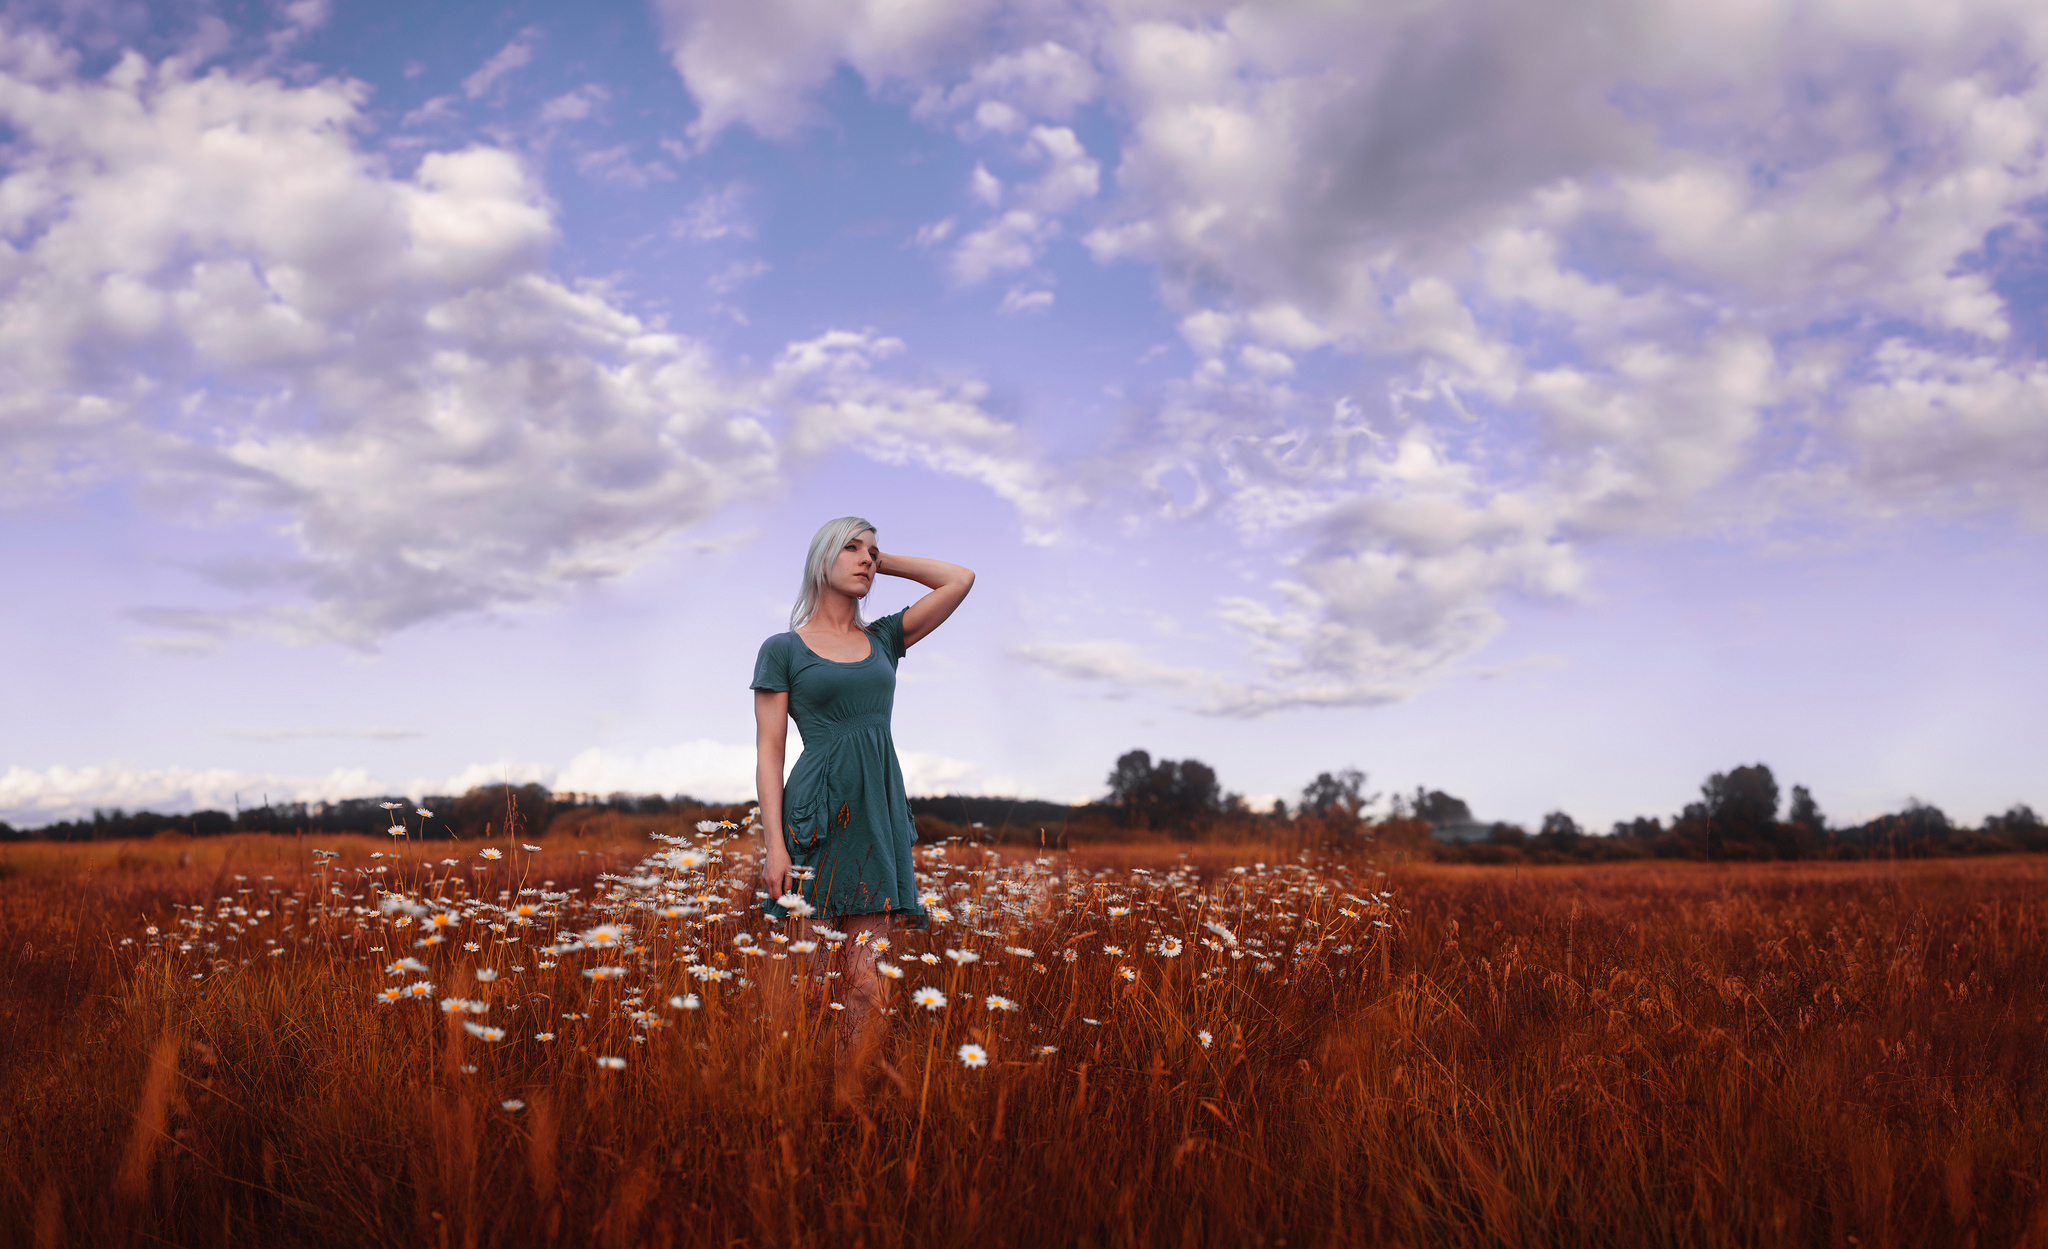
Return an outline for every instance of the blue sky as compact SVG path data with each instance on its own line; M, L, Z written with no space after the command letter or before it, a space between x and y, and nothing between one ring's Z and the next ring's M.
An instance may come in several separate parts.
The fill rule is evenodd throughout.
M9 4L0 23L0 545L15 604L0 620L10 714L0 720L0 820L28 826L112 805L170 810L535 779L562 789L745 796L752 773L748 672L759 640L783 627L809 532L842 513L874 519L885 549L957 560L981 573L967 607L905 662L896 729L912 788L1090 798L1122 750L1208 760L1230 788L1266 802L1329 768L1364 767L1377 790L1444 787L1486 817L1532 822L1561 807L1589 824L1676 810L1709 772L1761 759L1845 821L1926 799L1967 820L2039 794L2048 422L2042 219L2048 199L2048 17L2026 4L1442 2L1416 6L1001 0L432 6L302 0L281 4ZM872 608L894 611L915 587L884 582Z

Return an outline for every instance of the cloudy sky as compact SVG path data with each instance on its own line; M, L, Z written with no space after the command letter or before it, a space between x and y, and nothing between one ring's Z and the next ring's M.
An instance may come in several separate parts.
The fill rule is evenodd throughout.
M753 652L785 623L808 534L841 513L872 518L884 549L960 561L981 575L967 606L904 662L895 729L913 788L1091 798L1122 750L1208 760L1232 789L1270 801L1327 768L1364 767L1379 790L1444 787L1485 817L1532 821L1560 806L1588 824L1677 809L1709 771L1762 760L1846 820L1922 798L1968 820L2044 793L2048 490L2048 11L2035 0L1410 0L660 0L592 5L55 0L6 5L0 27L0 638L0 818L21 827L112 805L170 810L537 779L560 789L749 794ZM870 610L896 610L917 587L885 581Z

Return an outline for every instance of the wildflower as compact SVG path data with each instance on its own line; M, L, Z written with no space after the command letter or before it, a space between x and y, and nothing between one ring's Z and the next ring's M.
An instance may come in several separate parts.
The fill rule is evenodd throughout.
M625 1069L627 1063L623 1057L611 1056L597 1056L596 1061L601 1068L615 1071Z
M502 1029L466 1021L463 1026L470 1034L478 1037L488 1042L498 1042L504 1039L505 1034Z
M1107 907L1106 912L1107 916L1111 918L1116 918L1130 914L1130 908L1126 907Z
M1127 982L1133 982L1138 978L1136 971L1132 968L1127 966L1119 968L1118 975Z
M583 932L580 939L587 946L594 948L608 948L621 944L625 933L619 926L600 924Z
M463 949L469 952L476 952L480 951L481 947L476 941L464 942Z
M709 833L720 829L720 822L711 820L699 820L696 825L696 829L701 833Z
M1238 939L1232 931L1221 923L1214 921L1204 921L1204 927L1215 933L1227 944L1234 947L1238 944Z
M813 931L831 941L845 941L847 934L822 925L813 925Z
M379 804L383 809L390 810L398 809L404 805L402 802L387 802Z
M460 917L451 912L444 911L435 913L428 918L425 925L437 930L457 925L460 921Z
M1062 951L1061 957L1065 961L1069 963L1075 962L1078 956L1076 951L1070 947Z
M808 954L814 952L818 946L818 942L805 940L793 942L789 945L790 952L800 954ZM878 952L885 947L885 943L879 942L875 946Z
M670 868L678 870L691 870L702 866L708 859L706 852L696 848L681 848L668 851L664 858Z
M1183 943L1179 938L1170 936L1161 939L1158 944L1157 950L1160 956L1168 958L1178 957L1183 951Z
M541 851L541 846L526 844L522 843L522 849L531 853L536 853Z
M410 999L426 999L432 996L435 986L430 982L422 980L405 987L405 996Z
M919 961L928 964L935 964L939 962L939 955L927 952L919 956Z
M871 947L874 952L879 954L891 948L891 942L885 937L875 937L871 943Z
M1043 1057L1058 1052L1058 1045L1041 1045L1036 1052Z
M902 967L878 960L875 964L876 970L882 975L891 979L901 979L904 974Z
M385 1003L390 1003L402 1000L405 996L405 989L399 986L392 986L380 991L376 996L379 1001Z
M481 857L490 860L496 860L503 857L502 852L494 847L486 847L479 851Z
M669 1004L672 1008L686 1010L694 1010L700 1008L701 1001L696 994L673 995L669 1000Z
M618 966L601 966L592 968L584 969L583 976L599 981L607 981L621 978L627 974L627 968Z
M987 1051L980 1045L970 1042L961 1045L957 1051L959 1057L963 1065L970 1068L977 1068L986 1066L988 1061Z
M535 1039L542 1042L552 1042L555 1038L555 1033L551 1032L541 1032L535 1034Z
M936 1011L946 1006L947 998L940 990L931 986L922 986L912 993L912 1003L931 1011Z
M474 975L477 981L488 983L498 978L499 974L497 970L489 968L479 968L474 970Z
M1102 948L1102 952L1106 955L1117 956L1121 956L1124 952L1121 946L1105 944Z
M503 1110L515 1113L524 1109L527 1105L523 1100L516 1098L503 1100L500 1104Z
M152 925L146 928L147 935L154 936L158 935L159 930L156 926Z
M1091 1018L1083 1017L1082 1022L1091 1026L1101 1026L1101 1021Z
M1004 947L1006 953L1023 958L1035 958L1035 952L1027 948L1012 946Z
M1212 1047L1213 1039L1212 1033L1205 1029L1198 1031L1197 1038L1200 1044L1205 1050Z
M432 811L422 807L415 807L416 814L424 818L432 818L434 813Z
M390 835L395 836L404 836L408 830L403 824L394 824L387 830Z
M999 1010L1011 1012L1017 1011L1021 1008L1018 1003L1006 997L998 995L990 995L985 998L985 1007L990 1010Z
M828 1002L830 1009L837 1011L842 1011L846 1008L842 1003L838 1002Z

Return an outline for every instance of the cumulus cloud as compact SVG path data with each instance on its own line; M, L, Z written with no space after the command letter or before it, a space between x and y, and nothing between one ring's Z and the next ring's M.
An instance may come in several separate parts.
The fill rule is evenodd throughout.
M576 585L629 572L730 500L774 485L785 453L772 414L785 393L839 421L799 418L795 441L810 455L845 435L873 434L872 454L982 479L1042 516L1046 504L1014 429L979 409L974 390L900 386L877 369L805 368L806 346L773 372L726 369L702 345L647 321L604 285L566 283L547 268L557 228L546 192L519 153L485 143L427 153L403 176L358 143L364 88L342 79L297 84L128 55L100 79L83 77L73 54L39 33L0 28L0 118L14 137L0 192L0 362L11 382L0 402L0 482L12 500L47 497L108 477L135 481L153 503L197 521L264 525L277 535L275 558L215 571L219 590L250 593L238 609L147 604L131 614L171 645L203 648L248 632L373 648L391 631L441 617L549 602ZM684 223L695 238L741 237L738 186L707 191ZM873 343L836 361L886 355Z
M2036 5L1621 4L1611 0L1459 0L1425 6L1286 6L1198 0L1175 6L1005 4L993 20L960 24L942 57L927 29L836 63L916 90L914 113L985 155L969 193L990 215L961 227L941 263L961 286L1033 268L1083 204L1098 217L1081 236L1098 263L1148 265L1199 364L1095 468L1154 486L1147 515L1158 524L1222 516L1269 554L1279 572L1263 593L1217 604L1218 616L1247 639L1258 674L1188 674L1110 649L1032 648L1032 658L1081 679L1185 690L1214 711L1374 699L1414 688L1494 636L1504 596L1578 594L1583 545L1609 534L1770 523L1774 515L1961 508L2037 514L2048 472L2037 328L2019 332L2003 268L2039 262L2048 179L2048 27ZM1100 108L1118 146L1106 195L1088 153L1048 141L1088 108ZM1346 395L1300 390L1305 359L1345 351L1365 381ZM813 61L751 80L799 96L826 75ZM1304 414L1342 397L1352 415L1331 423ZM795 116L800 99L746 106L761 116Z
M922 384L889 377L876 366L905 350L901 340L869 332L834 331L787 347L774 365L772 383L776 404L793 416L788 437L792 454L815 455L841 445L857 446L866 455L884 463L913 465L978 482L1016 507L1031 527L1026 536L1048 538L1077 499L1072 488L1032 449L1015 426L988 413L981 404L986 388L980 383Z
M993 5L992 0L749 0L744 4L714 0L655 0L654 6L672 62L699 105L699 115L689 128L693 141L703 145L733 124L743 124L768 137L786 137L814 117L809 94L825 84L840 63L848 64L874 83L919 75L975 30Z

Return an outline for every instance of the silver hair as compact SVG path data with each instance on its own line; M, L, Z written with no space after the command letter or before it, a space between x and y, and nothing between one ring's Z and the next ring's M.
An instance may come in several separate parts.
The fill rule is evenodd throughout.
M790 630L796 631L809 621L828 582L829 569L838 552L849 539L862 532L875 531L875 526L863 518L848 516L829 521L819 529L812 540L806 560L801 590L790 615ZM866 628L856 599L853 623L860 628Z

